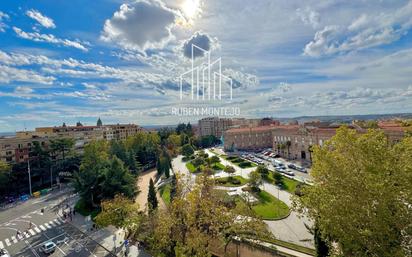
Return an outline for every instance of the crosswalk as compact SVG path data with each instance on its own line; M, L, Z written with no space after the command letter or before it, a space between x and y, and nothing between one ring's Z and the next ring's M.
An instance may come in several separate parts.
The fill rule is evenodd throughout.
M0 249L11 246L11 245L16 243L27 238L29 238L43 232L56 226L60 225L64 223L64 222L60 217L50 221L49 221L41 225L36 226L31 229L27 230L26 232L22 233L20 237L15 236L11 236L10 238L3 239L3 241L0 240Z

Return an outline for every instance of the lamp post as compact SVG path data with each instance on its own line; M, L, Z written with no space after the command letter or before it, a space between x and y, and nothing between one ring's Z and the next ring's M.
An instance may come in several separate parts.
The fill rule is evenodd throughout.
M28 169L29 183L30 196L32 196L32 192L31 179L30 163L30 158L29 160L30 156L28 159Z

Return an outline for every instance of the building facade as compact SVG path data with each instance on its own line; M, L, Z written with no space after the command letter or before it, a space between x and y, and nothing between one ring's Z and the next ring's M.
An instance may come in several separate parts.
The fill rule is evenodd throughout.
M238 150L243 151L255 151L271 147L272 145L272 136L271 134L273 127L269 126L260 126L262 127L242 128L236 128L228 130L224 133L224 148L227 150L234 151Z
M198 132L200 136L207 136L212 135L218 138L219 138L224 134L222 133L231 127L232 127L232 120L227 118L209 117L208 118L204 118L198 121Z
M16 136L12 137L6 137L0 138L0 160L9 163L14 163L27 162L29 158L29 154L34 143L36 140L42 146L47 149L48 146L51 140L62 138L70 138L74 140L74 151L80 154L83 153L84 147L89 143L96 140L105 140L109 141L114 140L123 140L138 133L142 128L134 124L115 124L111 125L89 126L76 125L78 126L65 126L67 125L52 127L41 127L37 128L33 131L26 131L16 132Z

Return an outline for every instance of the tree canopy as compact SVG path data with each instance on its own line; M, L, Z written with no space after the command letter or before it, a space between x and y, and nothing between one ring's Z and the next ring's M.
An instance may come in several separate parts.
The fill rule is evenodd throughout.
M295 198L296 209L307 214L317 222L317 228L324 239L328 239L330 243L335 241L338 245L336 255L351 256L382 256L405 256L407 249L410 245L412 232L412 186L412 137L406 137L398 144L391 144L382 132L377 130L370 130L364 134L360 134L353 130L346 127L341 127L333 138L325 143L322 147L314 146L312 173L314 185L302 188L302 196Z

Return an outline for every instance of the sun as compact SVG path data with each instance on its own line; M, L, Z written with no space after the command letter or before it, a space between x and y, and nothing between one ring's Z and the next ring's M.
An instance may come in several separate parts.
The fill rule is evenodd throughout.
M182 4L181 8L186 18L191 19L195 18L196 16L200 11L200 0L185 0Z

